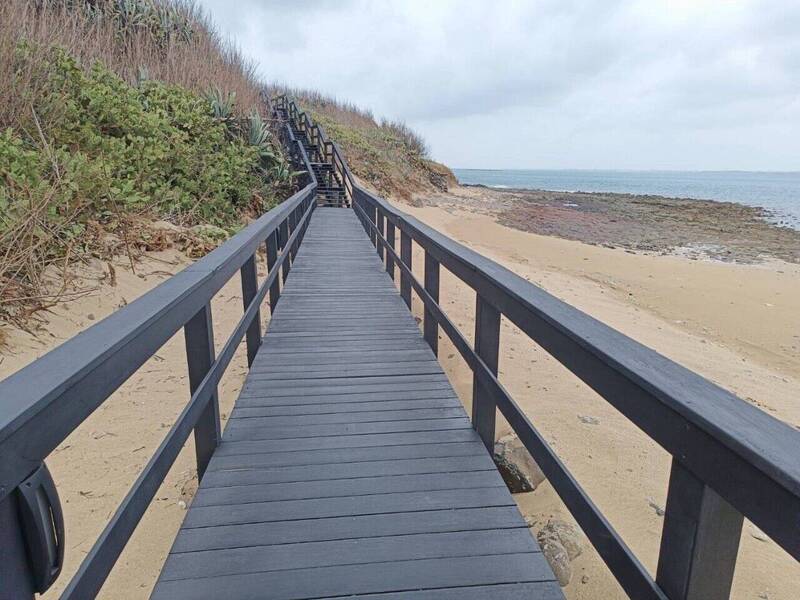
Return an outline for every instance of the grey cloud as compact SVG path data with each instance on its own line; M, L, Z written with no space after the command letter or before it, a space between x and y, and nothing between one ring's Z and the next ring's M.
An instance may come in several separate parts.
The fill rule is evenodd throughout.
M454 166L493 167L738 168L794 169L800 146L800 37L800 5L791 0L751 0L732 3L707 0L574 0L494 1L414 0L391 2L366 0L291 2L200 0L227 34L235 37L244 52L260 64L265 79L316 89L371 108L377 115L407 120L427 138L436 156ZM533 152L503 139L507 132L516 128ZM773 136L776 144L765 152L764 136Z

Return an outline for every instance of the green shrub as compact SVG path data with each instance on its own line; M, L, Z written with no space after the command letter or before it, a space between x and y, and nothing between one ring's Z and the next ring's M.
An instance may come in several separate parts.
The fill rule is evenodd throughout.
M41 190L43 181L59 187L58 202L73 206L80 203L84 217L101 215L112 208L137 211L150 209L161 215L189 222L202 222L231 227L245 208L263 210L266 206L250 206L256 191L263 199L265 187L262 150L244 137L229 134L228 118L216 118L208 100L179 87L146 80L134 88L97 62L87 71L61 49L53 49L48 63L45 99L35 110L45 123L44 140L8 131L4 133L3 146L4 210L9 210L14 194L20 194L24 188Z
M17 296L33 297L40 292L43 269L57 260L101 247L100 227L119 234L120 224L132 222L136 215L150 215L185 225L203 224L231 230L239 228L244 214L259 214L290 194L293 174L259 116L242 117L219 113L206 96L142 77L132 86L98 62L86 69L61 48L39 51L22 43L16 55L21 67L31 66L40 93L32 94L30 116L17 127L0 130L0 260L0 302L13 290L27 288Z

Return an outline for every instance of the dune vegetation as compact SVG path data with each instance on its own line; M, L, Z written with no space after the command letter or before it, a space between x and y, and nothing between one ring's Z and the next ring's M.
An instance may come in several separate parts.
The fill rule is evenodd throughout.
M64 270L74 259L125 251L134 254L158 245L161 238L148 230L147 223L160 218L181 227L207 223L224 231L236 228L246 216L260 213L287 195L293 185L290 168L268 128L261 87L251 65L217 35L208 20L190 3L149 0L8 0L0 4L0 150L0 314L21 324L27 317L61 297L62 288L44 283L53 270ZM218 239L192 245L202 249Z
M66 297L69 268L76 261L128 253L132 263L141 252L165 247L164 222L181 233L169 237L194 256L204 253L242 224L289 196L296 187L296 177L273 130L267 98L277 90L256 78L254 66L232 44L221 37L205 14L191 2L182 0L4 0L0 5L0 179L0 319L25 327L31 316ZM302 101L333 138L341 144L357 176L383 193L408 199L414 190L445 186L450 172L428 160L424 142L401 123L376 122L370 113L312 92L301 92Z
M299 103L342 149L354 174L362 181L380 193L413 204L413 194L421 192L444 191L457 183L456 178L446 166L431 160L425 141L403 122L376 119L371 111L310 90L290 89L285 92L296 98Z

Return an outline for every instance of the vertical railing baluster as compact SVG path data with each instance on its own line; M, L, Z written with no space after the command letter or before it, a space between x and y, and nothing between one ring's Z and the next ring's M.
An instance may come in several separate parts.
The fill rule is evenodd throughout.
M258 292L257 269L255 254L244 263L240 270L244 310L246 311ZM249 326L246 333L246 338L248 366L251 366L261 343L261 327L260 310L257 311L253 320Z
M296 229L301 218L301 211L302 207L298 206L292 211L291 216L291 222L292 224L291 229L292 233ZM300 237L299 237L293 242L291 250L291 258L292 262L294 262L298 249L299 249Z
M412 271L412 251L411 238L406 232L401 229L401 250L400 255L401 261L405 264L409 271ZM405 273L401 272L401 282L400 289L401 297L409 308L411 308L411 283L409 278Z
M377 225L377 210L375 204L370 204L367 213L370 221L373 225ZM377 247L377 239L376 234L374 229L369 228L369 238L372 244Z
M474 348L476 353L493 373L497 376L498 370L500 327L500 314L498 310L476 293L475 341ZM479 382L478 377L473 375L473 393L472 416L473 427L478 433L489 451L493 452L495 437L496 407L494 400Z
M23 525L20 515L18 495L15 491L0 500L0 543L2 547L0 566L0 580L3 584L0 588L0 599L6 600L33 600L35 592L33 581L32 566L29 561L24 538Z
M288 219L285 219L279 227L280 235L280 247L282 254L286 249L287 241L289 236ZM287 258L282 265L282 279L284 284L288 276L290 268L290 262Z
M656 580L661 588L671 600L728 600L730 594L743 523L743 516L734 508L681 464L677 459L673 458L669 483Z
M438 305L439 299L439 262L425 249L424 267L424 286L426 291ZM433 351L434 355L438 355L438 323L426 305L424 312L424 338Z
M198 311L184 326L184 332L188 366L190 393L193 395L210 369L215 359L215 352L211 307L209 303ZM198 475L198 479L202 479L212 455L220 440L220 420L217 390L215 388L195 427L194 432Z
M381 237L385 237L384 222L385 222L384 215L378 210L377 219L377 226L378 232ZM377 252L382 262L384 259L384 248L383 243L378 240L376 235Z
M266 245L267 272L270 273L277 262L278 246L278 230L271 233L267 238L265 243ZM276 277L271 285L269 295L270 313L274 314L280 295L280 277Z
M389 248L395 249L395 226L393 222L389 220L387 215L386 232L386 237ZM395 264L394 257L387 251L386 260L386 271L393 280L395 277Z

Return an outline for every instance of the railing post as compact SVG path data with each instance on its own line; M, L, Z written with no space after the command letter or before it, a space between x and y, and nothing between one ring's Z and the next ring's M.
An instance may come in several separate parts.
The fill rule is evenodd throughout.
M424 285L427 292L438 305L439 299L439 262L431 256L429 252L425 249L425 254ZM438 355L438 325L433 315L426 305L424 312L424 338L433 351L434 355Z
M0 583L0 600L33 600L35 592L33 585L33 578L27 556L18 504L17 493L16 489L0 501Z
M291 230L292 234L296 230L301 217L299 211L301 207L299 206L292 211L290 218L291 226ZM292 244L291 251L291 255L290 257L293 263L299 248L299 236Z
M669 483L656 580L660 587L671 600L727 600L730 595L743 521L742 515L726 501L682 465L677 459L673 458Z
M367 212L369 219L373 225L377 225L377 209L374 204L370 204ZM377 237L374 229L370 228L369 231L369 238L372 244L377 247Z
M200 309L184 326L185 341L188 365L190 392L193 395L210 369L215 359L214 341L211 309L210 304ZM215 389L197 422L194 431L198 473L198 479L202 479L211 457L220 440L220 422L217 389Z
M246 311L258 292L257 269L255 255L252 255L244 264L240 269L244 310ZM246 337L248 366L252 365L261 342L261 327L260 310L257 310L253 320L247 330Z
M385 222L383 213L378 212L377 217L377 228L379 233L381 237L385 237L384 222ZM382 262L384 259L384 248L383 243L379 240L377 235L376 240L377 251L379 256Z
M267 238L265 243L266 247L267 271L269 274L277 262L278 246L278 233L276 229ZM274 314L280 295L280 277L276 277L271 285L269 294L270 314Z
M289 236L288 219L285 219L279 227L280 237L279 246L282 252L286 251L286 247ZM283 262L282 269L282 279L284 284L288 276L290 269L290 260L288 259Z
M386 231L386 237L389 248L395 249L395 227L394 223L390 221L387 216ZM394 257L387 251L386 258L386 271L394 281L395 275L395 264Z
M410 272L412 269L412 253L411 238L406 232L401 229L401 251L400 255L401 261L405 264ZM403 299L408 307L411 308L411 283L409 278L405 273L401 272L401 282L400 291L402 299Z
M474 349L476 353L483 361L495 376L498 372L499 346L500 332L500 312L477 293L476 300L475 337ZM495 440L496 407L493 399L480 383L477 374L473 374L473 393L472 416L473 427L478 433L489 451L493 452Z

